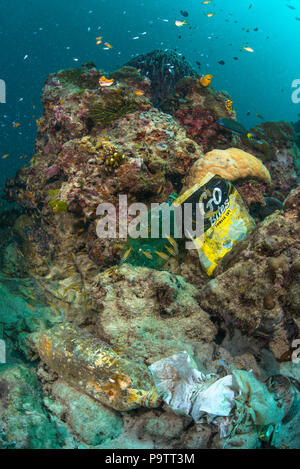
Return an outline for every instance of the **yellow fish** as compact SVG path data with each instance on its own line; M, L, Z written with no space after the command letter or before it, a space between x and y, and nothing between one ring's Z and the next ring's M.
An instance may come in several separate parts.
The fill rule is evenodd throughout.
M202 76L199 81L200 81L201 85L205 87L209 86L212 80L213 76L213 75L208 74L203 76Z
M6 154L2 156L3 159L7 158L9 155L10 154Z
M231 111L233 103L232 100L228 99L225 103L225 107L227 111Z
M178 253L174 251L170 246L166 245L165 244L165 248L172 256L176 256L177 254Z
M141 90L137 90L134 92L137 96L141 96L144 95L144 92Z
M153 259L152 254L147 251L141 250L143 251L141 251L143 255L149 259Z
M253 51L255 50L250 47L243 47L244 50L250 52L255 52Z
M101 76L99 80L99 83L100 87L109 87L114 83L114 79L110 79L112 80L106 78L105 76Z
M155 252L156 254L163 259L167 261L169 260L169 256L166 254L162 252L156 251Z
M214 16L214 13L209 13L205 16L210 17Z
M14 122L13 125L14 129L15 128L20 126L20 123L18 123Z
M211 3L211 1L209 0L205 0L207 1L203 1L202 4L205 5Z
M126 260L128 257L132 249L132 247L129 247L124 254L122 258L122 260Z
M110 43L106 42L103 44L110 49L113 47Z
M165 235L166 238L176 251L178 249L177 244L177 243L174 238L170 237L172 236Z

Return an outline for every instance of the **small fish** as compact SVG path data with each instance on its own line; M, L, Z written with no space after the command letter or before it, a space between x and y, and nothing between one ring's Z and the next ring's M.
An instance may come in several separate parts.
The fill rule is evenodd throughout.
M20 126L21 124L16 122L12 122L14 123L12 124L14 128L16 128Z
M263 116L257 113L256 112L256 116L262 120L265 120Z
M224 65L225 63L225 61L223 60L221 60L217 62L221 65Z
M174 24L178 27L182 27L182 26L187 24L188 23L184 20L185 21L176 20Z
M114 79L108 79L104 76L101 76L99 80L99 83L100 87L109 87L114 83Z
M165 235L165 236L168 241L173 247L176 251L178 248L177 243L174 238L170 237L172 236Z
M162 252L156 251L155 252L156 254L163 259L167 261L169 260L169 256L166 254Z
M134 90L134 94L138 96L140 96L144 95L144 91L140 90L136 90L135 92Z
M151 260L153 259L153 256L148 251L142 250L141 249L142 254L146 257Z
M229 99L225 101L225 107L227 111L231 111L232 110L232 106L233 104L232 100Z
M9 155L10 154L6 154L2 156L2 159L4 159L8 157Z
M110 43L106 42L104 44L107 48L111 49L113 47Z
M174 251L170 246L166 245L165 244L165 249L173 256L175 257L177 254L178 253Z
M41 123L39 119L36 119L36 122L37 126L40 126Z
M214 13L209 13L205 15L210 18L211 17L215 15Z
M201 3L204 5L206 5L211 3L211 0L206 0Z
M208 74L203 76L202 76L199 81L200 81L201 85L205 87L209 86L212 80L213 76L213 75Z
M187 11L181 10L180 11L181 15L184 17L188 17L189 13Z
M35 308L31 305L27 303L26 302L26 306L34 312L35 310Z
M244 50L248 52L252 52L250 53L255 52L253 51L255 50L250 47L243 47Z
M122 259L123 261L127 259L132 249L132 247L129 247L125 252L123 256L122 255Z
M29 294L26 294L27 297L33 300L35 300L34 296Z

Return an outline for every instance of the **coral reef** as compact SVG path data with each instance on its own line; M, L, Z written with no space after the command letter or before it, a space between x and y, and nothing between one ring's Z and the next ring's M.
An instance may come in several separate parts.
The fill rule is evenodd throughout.
M151 90L153 98L153 102L155 106L160 106L168 96L175 88L177 82L185 76L194 76L197 74L185 59L174 51L170 51L154 50L145 55L141 55L129 61L126 65L127 71L129 66L140 70L140 73L150 79L151 85Z
M299 339L300 321L300 218L299 152L296 133L288 123L267 122L251 130L257 138L250 141L227 130L218 124L218 118L236 119L235 109L228 106L229 94L204 85L200 78L183 58L172 52L155 51L133 59L119 70L108 74L91 64L49 75L45 83L42 98L44 113L38 121L34 160L6 182L4 198L18 206L0 217L0 338L5 340L8 365L0 365L0 448L175 448L217 448L225 446L215 422L194 422L191 417L178 415L156 394L148 367L156 361L186 350L201 370L221 378L231 369L251 370L261 382L273 374L297 383L300 379L299 368L291 361L294 339ZM178 243L178 253L167 261L160 270L120 263L127 235L118 237L120 217L125 211L119 196L127 196L127 203L161 204L174 192L178 194L200 180L209 171L217 172L234 183L256 221L256 228L221 259L211 278L200 267L197 250L185 250L185 239ZM98 238L97 225L103 215L98 215L97 208L103 202L115 206L116 229L112 237ZM299 412L283 423L276 438L276 446L300 447L295 429L299 423ZM238 429L228 447L265 447L254 434ZM99 87L99 78L104 75L115 80L110 87ZM130 222L133 216L125 209L126 220Z
M226 150L214 150L205 154L205 155L195 162L185 180L186 187L191 187L202 179L207 173L216 174L229 180L234 181L238 179L243 179L248 177L257 179L266 183L271 183L271 178L269 172L259 159L248 153L236 148L229 148Z

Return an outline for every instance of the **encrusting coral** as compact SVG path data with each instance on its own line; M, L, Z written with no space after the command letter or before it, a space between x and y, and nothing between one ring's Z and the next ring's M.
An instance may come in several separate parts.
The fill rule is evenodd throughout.
M65 374L59 378L49 360L50 346L46 340L42 349L37 346L41 336L48 337L48 329L54 326L63 331L66 324L95 341L103 340L117 360L121 355L143 370L157 360L185 350L193 357L201 369L222 377L230 365L252 371L263 379L275 370L297 377L291 361L292 341L299 338L300 323L299 262L300 257L299 228L300 186L296 187L299 174L299 152L293 132L287 123L265 123L252 130L262 144L235 135L218 124L218 118L237 119L227 93L202 84L200 77L177 53L155 51L134 59L117 71L107 74L91 64L52 74L46 80L42 97L44 112L38 123L34 160L6 182L5 199L19 205L8 216L0 216L1 302L0 320L10 349L35 362L29 366L32 374L39 358L38 374L44 391L44 412L48 419L42 419L43 429L52 421L51 442L45 442L43 446L118 448L128 444L140 448L198 448L214 446L216 427L212 424L194 424L190 418L174 414L166 405L121 413L108 407L111 403L108 397L103 405L85 392L74 369L73 349L80 356L79 339L74 340L72 347L63 350ZM96 229L98 220L97 207L104 202L115 206L117 234L119 226L120 195L127 196L128 206L133 202L143 203L151 210L151 204L166 202L172 193L179 193L201 180L210 171L233 182L257 223L256 229L224 256L210 278L201 269L197 251L185 249L185 239L178 241L178 255L171 257L161 270L120 263L127 237L98 238ZM13 435L3 417L20 414L4 407L4 416L0 415L0 447L2 443L1 425L9 430L7 445L14 445ZM9 369L0 376L0 394L6 406L6 384L11 378ZM110 381L109 369L104 390L110 397L118 385ZM101 87L98 79L104 75L115 80L110 87ZM64 341L62 332L50 353L61 350ZM12 300L15 291L22 296L16 308ZM88 389L100 393L104 392L87 382ZM27 444L23 437L16 443L22 448ZM31 432L25 424L25 436ZM296 439L287 443L296 446Z

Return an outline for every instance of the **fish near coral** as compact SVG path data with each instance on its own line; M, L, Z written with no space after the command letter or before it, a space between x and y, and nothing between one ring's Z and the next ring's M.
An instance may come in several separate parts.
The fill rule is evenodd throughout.
M104 76L101 76L99 80L99 83L100 87L109 87L114 84L114 79L108 79Z
M225 101L225 107L228 112L232 110L233 101L229 99Z
M212 80L213 76L214 75L208 74L203 76L202 76L199 81L201 85L205 87L209 86Z

